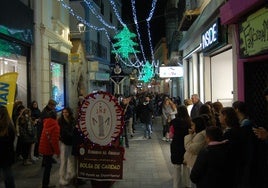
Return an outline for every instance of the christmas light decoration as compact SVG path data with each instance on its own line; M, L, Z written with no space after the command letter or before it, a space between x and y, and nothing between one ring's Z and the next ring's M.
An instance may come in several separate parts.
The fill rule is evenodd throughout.
M116 53L122 55L123 58L128 58L130 53L137 53L138 51L134 49L134 46L137 46L137 43L133 42L131 38L136 37L136 34L130 32L128 28L126 27L124 27L122 31L121 31L113 38L118 40L118 42L114 44L114 47L118 49L111 51L114 53Z
M147 61L143 67L141 72L140 75L139 79L144 82L146 83L150 81L154 76L154 70L153 65L152 65Z
M136 11L135 6L135 0L131 0L132 10L133 17L136 28L136 30L138 37L139 43L143 57L145 63L146 61L146 59L142 43L142 41L139 31L139 26L138 24Z
M94 6L91 4L92 3L86 0L82 0L87 4L88 7L91 11L98 19L101 23L110 29L117 30L115 26L112 26L105 22L105 20L103 20L102 15L101 17L98 13L97 14L95 9Z
M129 57L126 58L126 55L122 58L119 56L123 54L118 54L118 59L125 65L129 67L133 67L138 68L142 67L147 60L146 59L143 47L142 45L141 36L139 32L138 20L137 19L135 6L131 9L133 9L134 13L134 22L138 24L136 25L137 35L139 39L139 44L141 47L141 49L143 56L144 61L140 61L136 53L139 52L135 50L131 52L135 56L131 58ZM116 51L114 44L112 42L108 32L105 27L98 27L91 24L85 20L80 16L76 14L74 10L62 0L58 0L61 4L69 13L70 14L80 22L87 26L88 29L92 29L100 32L104 32L109 42L111 43L112 51ZM148 39L150 44L150 48L152 56L152 66L157 67L155 66L159 66L155 63L153 56L153 50L151 40L150 27L149 23L153 15L156 5L157 0L153 0L152 4L152 8L147 19L146 18L148 30ZM115 28L116 27L110 25L104 21L102 17L98 14L93 5L87 0L83 0L87 5L90 10L103 25L111 29L117 30L113 28ZM109 1L118 20L123 27L126 27L126 25L121 18L114 0L109 0ZM134 4L135 5L135 1L132 0Z

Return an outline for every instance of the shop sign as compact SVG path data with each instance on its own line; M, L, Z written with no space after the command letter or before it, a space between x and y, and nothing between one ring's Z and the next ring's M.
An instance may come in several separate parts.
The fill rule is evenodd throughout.
M81 59L80 60L80 55L77 53L71 53L70 56L70 62L73 63L79 63Z
M165 78L178 77L182 77L183 75L183 67L177 66L172 66L166 67L167 66L163 67L159 67L159 74L160 78Z
M266 7L261 9L247 17L245 21L239 24L240 46L240 55L241 57L245 57L267 53L268 49L268 7L267 9Z
M201 36L202 49L205 51L206 50L210 48L219 42L219 19L211 25Z

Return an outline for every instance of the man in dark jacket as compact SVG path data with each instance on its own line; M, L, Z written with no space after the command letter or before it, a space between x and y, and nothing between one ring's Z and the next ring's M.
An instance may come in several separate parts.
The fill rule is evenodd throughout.
M140 121L145 125L144 138L148 138L151 139L152 127L152 123L153 109L153 105L150 100L149 96L146 96L144 101L140 106Z
M220 128L215 126L211 126L206 129L206 139L208 143L208 146L202 150L200 152L192 169L190 176L192 182L196 184L197 188L216 188L214 187L221 188L230 188L234 187L234 183L231 176L233 169L231 161L233 156L230 157L228 144L227 140L222 141L222 132Z
M199 110L203 103L201 102L198 94L193 94L191 97L191 101L192 99L193 106L191 110L191 114L190 115L192 119L198 116L199 116Z

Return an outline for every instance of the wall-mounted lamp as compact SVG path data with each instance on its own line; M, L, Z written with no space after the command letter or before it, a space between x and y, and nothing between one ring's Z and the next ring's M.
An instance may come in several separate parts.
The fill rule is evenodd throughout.
M84 33L86 28L86 27L83 23L79 22L77 25L77 27L80 33Z

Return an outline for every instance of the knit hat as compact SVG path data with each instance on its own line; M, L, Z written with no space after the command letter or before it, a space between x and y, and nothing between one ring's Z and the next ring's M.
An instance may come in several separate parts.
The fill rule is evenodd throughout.
M57 104L57 102L55 100L51 99L48 101L48 105L51 105L56 106Z

